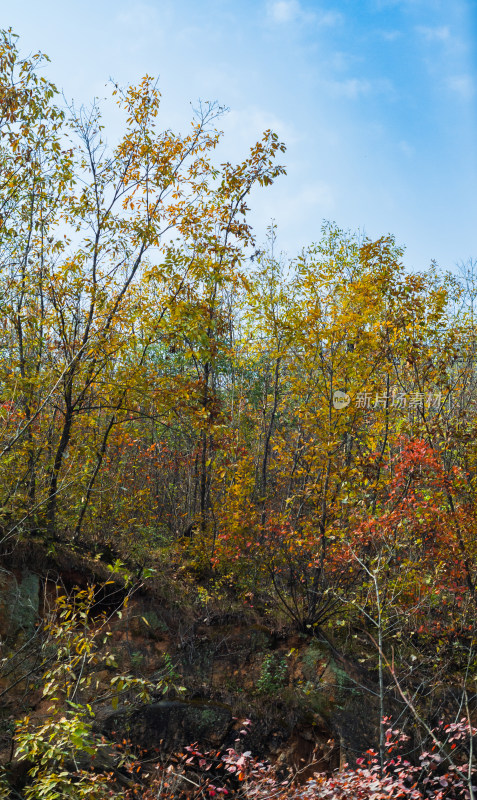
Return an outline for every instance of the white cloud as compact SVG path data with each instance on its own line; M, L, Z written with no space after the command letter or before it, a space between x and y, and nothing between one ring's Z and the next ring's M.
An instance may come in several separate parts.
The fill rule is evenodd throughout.
M361 59L354 54L340 50L337 50L329 55L329 65L333 72L334 73L343 73L352 71L356 66L356 65L361 63Z
M259 139L265 130L271 130L278 134L278 138L289 147L301 141L299 133L290 121L286 122L275 114L254 106L248 106L239 110L233 109L224 117L221 127L225 130L228 147L233 140L237 146L237 150L243 156L248 148Z
M415 152L415 148L405 140L401 140L398 145L398 146L400 150L407 158L411 158L414 154Z
M277 221L279 233L289 232L289 235L293 237L294 245L292 249L299 249L305 244L307 240L297 238L294 232L304 219L309 220L311 229L316 230L323 218L330 218L335 214L338 206L338 199L336 191L331 184L323 180L318 180L306 184L295 192L283 183L278 182L269 193L267 198L264 193L255 197L254 208L258 212L256 216L256 231L264 230L272 217ZM273 204L269 201L273 192Z
M387 79L371 80L360 78L350 78L343 80L329 80L324 82L325 86L332 95L349 99L355 99L377 93L391 95L394 91L392 84Z
M448 26L440 26L432 27L422 26L418 26L416 29L419 34L428 42L448 42L451 38L451 34L450 30Z
M449 76L446 82L449 89L465 101L471 100L475 94L475 82L472 76L468 74Z
M375 0L375 6L378 11L396 7L402 7L406 10L416 11L419 10L428 11L437 10L442 0Z
M342 23L344 19L344 15L339 12L335 11L324 12L318 16L318 22L321 27L334 27L337 25Z
M323 28L329 28L334 27L342 22L344 18L340 12L332 10L326 11L309 11L304 9L298 0L269 0L267 4L267 14L268 18L272 23L280 25L294 22L307 23L313 23Z
M291 22L300 17L303 12L299 3L298 0L274 0L273 2L269 2L267 8L267 12L270 19L274 22L280 24Z
M350 99L354 99L360 96L367 95L371 92L371 83L368 79L351 78L341 81L330 81L328 85L331 90L336 94Z
M387 31L382 31L381 30L380 35L383 40L391 42L401 38L402 34L402 31L396 30L389 30Z

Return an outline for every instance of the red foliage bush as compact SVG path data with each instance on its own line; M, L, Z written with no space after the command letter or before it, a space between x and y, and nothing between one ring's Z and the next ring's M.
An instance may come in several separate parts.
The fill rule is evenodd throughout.
M239 798L243 800L399 800L474 800L477 795L477 785L477 765L472 762L473 739L477 734L477 729L471 728L466 718L454 723L441 724L434 730L431 748L422 751L413 764L400 753L410 738L397 729L388 728L386 744L387 756L382 769L376 751L369 750L354 768L346 767L330 775L319 773L302 785L297 783L296 776L289 774L285 780L279 777L277 768L269 763L255 759L249 751L241 753L230 747L226 752L211 750L203 752L195 745L186 748L177 765L165 767L152 786L138 794L129 794L142 800L198 800Z

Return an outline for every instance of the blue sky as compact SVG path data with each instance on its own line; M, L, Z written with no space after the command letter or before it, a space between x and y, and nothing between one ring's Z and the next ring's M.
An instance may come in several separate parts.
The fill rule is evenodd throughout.
M372 238L391 232L406 249L406 261L410 269L426 268L434 258L444 270L477 255L477 0L244 0L118 0L22 1L16 4L0 0L1 27L13 27L24 53L40 49L52 58L47 72L68 97L86 103L94 96L106 96L109 76L123 84L135 81L146 73L160 77L164 125L186 130L192 101L215 99L231 109L223 121L225 136L220 152L224 159L239 160L265 128L273 128L289 147L283 159L289 172L270 189L259 190L251 199L253 223L260 241L272 217L278 223L278 246L292 256L302 247L319 238L322 219L334 219L341 227L364 232ZM111 109L106 115L114 138L117 120Z

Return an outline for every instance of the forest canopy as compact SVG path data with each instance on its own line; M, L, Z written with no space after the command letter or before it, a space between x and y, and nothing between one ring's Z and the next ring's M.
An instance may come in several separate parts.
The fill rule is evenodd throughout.
M190 579L233 592L238 601L272 615L306 636L329 635L329 625L370 629L381 659L402 647L403 672L412 666L425 686L475 667L477 432L477 385L474 305L477 289L472 263L459 277L432 268L420 273L406 271L403 250L389 234L373 242L324 222L319 239L290 260L276 252L279 233L271 224L264 244L256 241L247 218L247 198L254 185L266 187L286 171L279 161L286 147L268 130L240 164L215 164L221 110L214 104L200 105L185 136L161 127L159 90L148 75L137 86L111 87L125 122L118 144L109 148L99 106L78 110L66 108L56 88L41 73L43 54L22 58L12 33L3 31L0 43L0 387L1 548L32 540L121 563L136 571L163 564L182 570Z
M333 613L338 595L357 592L364 562L384 564L401 602L433 610L433 626L450 626L457 609L475 592L475 535L473 517L475 470L474 276L470 270L465 281L436 270L411 274L403 268L403 251L390 236L369 242L325 222L319 241L288 261L276 254L276 229L270 227L266 245L257 250L247 218L246 198L254 184L268 185L285 171L276 161L285 146L268 130L242 163L214 165L219 110L213 104L200 107L186 136L160 130L159 91L147 75L137 87L112 88L124 117L124 135L113 149L108 147L98 105L78 112L60 105L57 89L41 75L42 54L21 59L13 35L4 32L1 53L2 114L1 121L1 352L2 420L1 447L3 539L36 535L92 552L107 551L143 564L151 551L180 547L186 537L204 570L231 571L246 592L271 594L298 626L316 625Z

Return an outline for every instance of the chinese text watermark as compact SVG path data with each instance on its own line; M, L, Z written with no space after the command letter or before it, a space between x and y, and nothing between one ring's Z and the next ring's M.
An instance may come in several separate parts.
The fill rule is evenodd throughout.
M354 401L357 408L377 409L384 408L414 409L423 407L440 409L442 402L442 391L430 392L425 392L415 391L408 393L400 390L396 390L390 393L371 392L367 391L358 392ZM353 401L348 393L337 390L333 394L333 408L340 410L345 408Z

